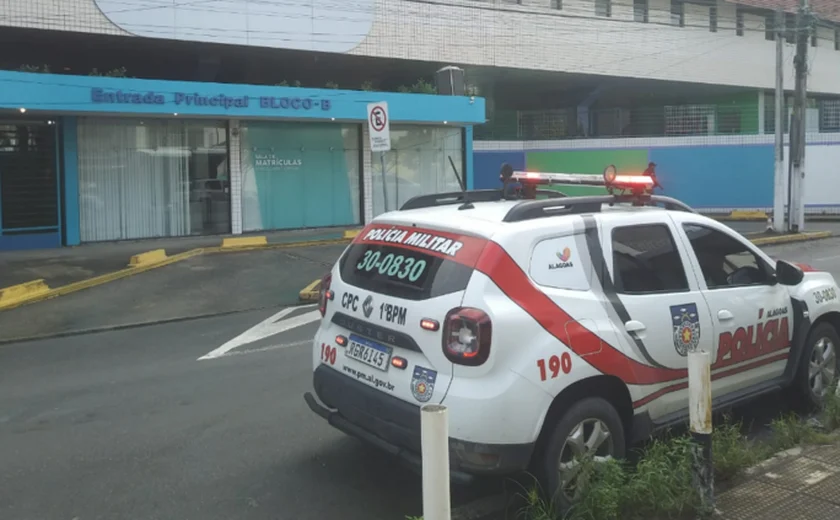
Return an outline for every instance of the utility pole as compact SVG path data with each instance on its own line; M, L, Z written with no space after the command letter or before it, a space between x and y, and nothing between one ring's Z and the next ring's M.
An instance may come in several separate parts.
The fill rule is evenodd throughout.
M784 21L784 12L780 7L776 12L775 22L776 56L775 118L775 158L774 185L773 228L776 232L786 232L790 229L786 226L785 207L788 178L784 163L784 124L786 120L784 82Z
M806 135L807 89L808 64L807 59L811 22L809 4L808 0L800 0L797 21L796 55L794 60L795 74L796 78L793 122L796 126L796 131L792 138L796 143L796 147L791 146L792 169L790 182L789 205L789 224L791 232L799 232L804 231L804 206L803 202L805 166Z

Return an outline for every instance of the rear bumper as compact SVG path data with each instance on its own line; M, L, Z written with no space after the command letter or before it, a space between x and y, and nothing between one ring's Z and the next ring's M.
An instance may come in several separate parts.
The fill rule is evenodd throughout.
M345 376L322 364L314 371L313 380L315 392L324 405L320 404L310 392L304 393L304 399L311 410L323 418L332 426L350 435L360 438L401 459L418 472L422 467L420 433L420 407L403 401ZM534 444L486 444L474 443L449 437L450 468L452 481L469 482L476 475L507 475L527 469L533 450Z

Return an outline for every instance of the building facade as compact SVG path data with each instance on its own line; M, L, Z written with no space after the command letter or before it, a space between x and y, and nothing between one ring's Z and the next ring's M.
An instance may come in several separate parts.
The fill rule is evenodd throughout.
M284 0L245 0L237 2L150 2L146 0L31 0L4 4L0 25L36 29L307 51L552 72L728 86L756 89L774 89L775 67L772 39L774 6L795 7L785 0L473 0L327 0L300 2ZM840 94L840 14L833 1L812 2L819 17L812 43L814 49L809 90L819 94ZM788 70L786 84L792 85L792 70Z
M203 235L236 234L259 231L359 225L419 194L459 190L459 177L472 183L472 125L484 121L484 100L476 97L386 93L28 73L0 71L0 250L47 247L116 240ZM388 102L392 144L389 152L371 153L367 131L367 103Z

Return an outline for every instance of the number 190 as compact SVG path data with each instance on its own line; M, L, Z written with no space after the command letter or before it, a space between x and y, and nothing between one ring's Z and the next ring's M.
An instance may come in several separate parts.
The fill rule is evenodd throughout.
M559 376L560 371L566 374L570 373L572 365L572 360L570 355L568 352L564 352L561 356L554 355L549 358L547 364L545 359L540 359L536 361L540 372L540 380L544 381L548 379L548 372L550 372L550 378L553 379Z

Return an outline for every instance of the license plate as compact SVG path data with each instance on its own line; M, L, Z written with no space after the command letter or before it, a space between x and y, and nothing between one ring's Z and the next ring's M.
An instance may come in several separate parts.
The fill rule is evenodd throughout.
M380 370L387 371L391 356L392 349L367 339L352 334L349 339L349 343L346 349L346 356Z

